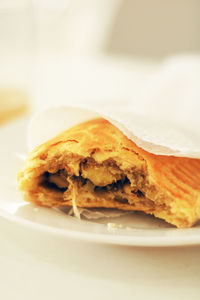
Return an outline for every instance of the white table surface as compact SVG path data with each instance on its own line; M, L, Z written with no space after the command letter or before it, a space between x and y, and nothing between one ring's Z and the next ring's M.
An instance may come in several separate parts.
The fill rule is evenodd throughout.
M164 248L145 248L121 247L87 243L67 239L25 228L0 218L0 300L16 300L75 299L176 299L200 299L200 247ZM66 101L73 103L76 98L78 103L85 99L92 101L94 94L97 100L102 99L106 103L108 99L126 100L136 96L137 92L148 79L152 71L150 66L147 72L137 70L137 66L133 67L128 63L120 64L113 69L112 63L107 65L106 70L107 75L105 79L101 61L96 65L84 63L81 69L77 63L72 71L67 68L68 62L60 70L56 61L51 60L52 66L45 60L37 74L37 78L34 104L36 108L42 108L49 104L60 104ZM59 69L61 75L55 83ZM95 69L96 78L92 78ZM49 78L45 77L49 72ZM48 89L52 84L52 90ZM88 73L84 76L86 69Z
M52 235L30 230L4 220L0 219L1 234L0 237L0 291L1 299L8 300L12 299L16 300L20 299L66 299L70 297L72 299L199 299L200 257L200 247L176 248L140 248L112 246L79 242L72 240L65 239Z

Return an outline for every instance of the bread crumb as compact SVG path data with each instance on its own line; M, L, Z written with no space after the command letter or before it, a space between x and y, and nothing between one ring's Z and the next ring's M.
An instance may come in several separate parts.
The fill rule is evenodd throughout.
M108 232L112 233L116 232L117 229L119 229L123 228L123 225L121 224L111 223L107 223L107 228Z

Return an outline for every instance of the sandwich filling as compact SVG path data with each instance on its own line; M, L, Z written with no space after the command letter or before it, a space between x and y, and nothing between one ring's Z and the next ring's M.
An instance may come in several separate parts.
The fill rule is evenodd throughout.
M24 167L18 174L19 187L22 191L26 200L38 205L48 207L73 206L75 212L77 207L92 208L115 208L125 210L142 211L148 214L152 214L178 227L191 227L200 217L200 190L199 186L200 180L200 160L194 159L154 155L142 149L124 135L119 129L103 118L98 118L80 124L61 133L52 139L36 148L28 157Z
M56 172L45 172L42 176L41 185L47 189L51 190L60 194L64 201L72 201L73 195L73 190L77 189L78 199L94 198L95 199L104 199L128 205L133 207L137 206L143 208L143 206L150 212L154 209L155 203L145 196L147 182L145 174L141 170L133 168L125 174L117 165L115 161L111 159L99 164L92 158L89 157L79 162L79 169L78 174L74 174L75 172L67 170L67 168L60 169Z

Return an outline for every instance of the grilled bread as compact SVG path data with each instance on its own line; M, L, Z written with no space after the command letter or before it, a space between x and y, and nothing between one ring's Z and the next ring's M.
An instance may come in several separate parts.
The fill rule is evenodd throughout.
M181 228L191 227L200 217L200 160L197 159L155 155L140 148L131 140L126 137L119 129L103 118L98 118L83 123L63 132L54 138L36 148L28 156L24 167L18 174L19 187L22 191L26 200L45 207L72 206L92 208L96 207L111 208L125 210L142 211L165 220L169 223Z

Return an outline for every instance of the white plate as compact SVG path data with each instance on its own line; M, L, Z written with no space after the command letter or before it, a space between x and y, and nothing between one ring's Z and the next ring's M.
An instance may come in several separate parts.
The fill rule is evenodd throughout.
M18 158L17 154L26 152L26 136L27 120L21 120L0 129L0 164L1 168L0 175L0 216L9 220L34 229L60 235L66 238L73 238L87 241L114 244L122 245L147 246L169 246L192 245L200 244L200 224L190 229L177 229L156 218L139 213L131 213L125 216L112 219L104 219L92 221L84 220L79 220L74 217L69 216L60 211L34 206L25 202L16 187L16 176L17 172L24 162ZM121 226L116 226L109 225L110 230L108 230L107 222L116 224Z

